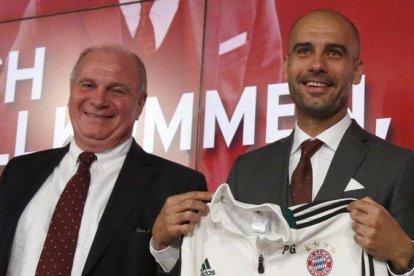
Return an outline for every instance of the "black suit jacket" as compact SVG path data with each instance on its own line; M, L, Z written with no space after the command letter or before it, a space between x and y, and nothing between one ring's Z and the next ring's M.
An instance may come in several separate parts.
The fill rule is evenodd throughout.
M348 197L360 199L365 196L369 196L385 207L400 224L409 236L414 240L414 152L397 147L363 130L354 120L344 135L334 156L326 177L314 201L322 201ZM236 199L248 203L259 204L267 202L277 204L283 207L292 205L289 189L289 161L293 138L293 131L290 136L239 157L234 163L228 178L228 182ZM352 178L366 188L344 192L347 185Z
M153 223L168 196L194 190L206 190L206 183L203 175L188 168L145 152L134 141L126 157L100 222L85 265L82 275L94 276L135 275L147 276L156 275L157 267L155 261L149 251L149 244ZM9 261L12 242L18 221L23 211L35 193L53 171L67 152L69 147L44 151L14 158L6 166L0 179L0 275L5 275Z

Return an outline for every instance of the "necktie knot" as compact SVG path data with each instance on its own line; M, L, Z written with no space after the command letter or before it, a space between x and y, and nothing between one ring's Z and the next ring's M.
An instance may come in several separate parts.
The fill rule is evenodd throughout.
M86 165L88 165L90 166L93 162L97 160L97 158L95 154L91 152L83 152L79 155L78 159L80 162Z
M311 158L316 151L322 146L323 142L317 139L313 140L308 140L304 141L301 145L301 159L310 158Z
M141 18L144 17L149 17L150 10L154 2L155 1L148 1L150 2L145 2L141 4L141 9L140 14Z

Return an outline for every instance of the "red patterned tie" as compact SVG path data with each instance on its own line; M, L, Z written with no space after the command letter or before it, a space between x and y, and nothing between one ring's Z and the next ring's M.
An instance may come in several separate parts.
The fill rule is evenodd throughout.
M312 167L310 159L315 152L322 146L323 142L317 140L310 140L304 141L301 145L301 157L299 162L297 166L293 172L290 186L293 203L295 205L304 203L308 203L312 201Z
M139 53L143 55L149 55L155 52L155 38L154 29L151 21L149 16L151 8L154 2L150 1L148 2L143 2L141 5L140 19L138 27L135 34L135 40Z
M92 163L97 159L95 153L84 152L79 155L79 165L76 173L69 181L66 185L57 203L50 223L47 235L42 252L40 257L35 275L44 276L48 275L50 276L55 275L70 276L78 237L79 229L90 182L90 173L89 169Z

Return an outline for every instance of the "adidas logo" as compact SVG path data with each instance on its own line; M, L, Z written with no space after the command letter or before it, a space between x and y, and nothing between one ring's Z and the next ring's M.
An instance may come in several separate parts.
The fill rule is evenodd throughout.
M200 274L200 276L210 276L215 275L215 271L212 269L211 268L211 267L207 258L204 261L204 262L201 267Z

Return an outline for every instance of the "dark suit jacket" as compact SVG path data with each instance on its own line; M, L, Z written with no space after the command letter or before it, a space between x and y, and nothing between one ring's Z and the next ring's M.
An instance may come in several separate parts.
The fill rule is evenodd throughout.
M349 197L359 199L367 195L385 207L400 224L409 236L414 240L414 153L408 150L397 147L363 130L354 120L341 141L330 166L326 177L319 192L316 196L315 201L322 201ZM234 164L228 178L228 182L236 199L247 203L259 204L267 202L277 204L284 207L292 205L289 189L289 160L293 137L293 131L290 136L239 157ZM351 178L357 181L365 187L364 189L349 191L344 191Z
M145 276L156 275L156 263L149 251L149 244L153 223L168 196L194 190L206 190L205 179L203 175L188 168L144 152L134 141L126 157L102 217L82 274L90 276L138 275ZM61 160L68 150L68 146L62 148L44 151L14 158L5 168L0 180L0 275L5 275L10 257L11 246L19 217L30 200Z

